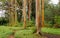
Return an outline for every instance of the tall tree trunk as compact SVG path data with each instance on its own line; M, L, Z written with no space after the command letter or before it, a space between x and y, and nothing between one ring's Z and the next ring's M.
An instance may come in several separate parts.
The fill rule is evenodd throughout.
M59 6L60 4L60 0L59 1Z
M13 14L12 10L13 12L12 5L12 0L8 0L9 4L9 25L13 26L12 25L14 24L14 20L12 19L14 19Z
M15 9L16 5L15 0L9 0L10 4L9 2L9 18L10 24L11 26L16 25L17 20L17 16L16 7Z
M30 22L31 18L31 16L30 18L31 14L31 1L33 0L28 0L28 19Z
M8 15L9 25L11 25L11 17L10 13L11 15L10 10L10 2L9 1L11 0L7 1L8 3L7 7L8 5L7 10L8 8Z
M40 17L41 9L41 0L36 0L36 21L37 33L38 35L40 33L41 29Z
M16 26L17 22L17 10L16 12L17 6L17 2L18 1L14 0L14 18L15 20L14 21Z
M44 27L44 0L42 0L42 27Z
M24 25L23 23L24 26L24 30L26 27L26 0L23 0L23 15Z

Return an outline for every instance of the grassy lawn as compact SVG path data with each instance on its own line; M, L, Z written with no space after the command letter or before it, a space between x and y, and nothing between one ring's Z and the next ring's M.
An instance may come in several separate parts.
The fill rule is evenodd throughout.
M41 36L34 34L33 33L33 32L35 28L34 27L30 27L26 29L22 29L22 27L12 27L0 26L0 38L6 38L11 34L13 30L17 30L14 36L16 37L14 38L39 38L37 37L41 38ZM53 28L48 28L44 27L46 28L42 28L42 32L43 32L54 34L60 34L60 28L57 29Z
M22 27L12 27L0 26L0 38L7 38L8 36L12 34L13 30L17 30L14 36L16 37L14 38L43 38L41 36L34 34L33 35L33 30L31 29L30 31L30 28L26 29L22 29Z
M60 36L60 28L48 28L44 27L46 28L42 28L42 32L53 34L59 34Z

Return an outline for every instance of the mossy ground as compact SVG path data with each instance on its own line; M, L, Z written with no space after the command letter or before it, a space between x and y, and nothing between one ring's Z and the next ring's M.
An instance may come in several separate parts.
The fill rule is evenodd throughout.
M14 35L15 38L46 38L42 36L41 36L37 34L35 34L33 33L35 29L35 27L29 27L25 29L24 29L21 27L12 27L4 26L0 26L0 38L6 38L10 35L11 35L14 30L16 30L15 34ZM44 27L43 29L42 27L42 32L54 34L60 34L60 28L56 29L58 28L48 28Z

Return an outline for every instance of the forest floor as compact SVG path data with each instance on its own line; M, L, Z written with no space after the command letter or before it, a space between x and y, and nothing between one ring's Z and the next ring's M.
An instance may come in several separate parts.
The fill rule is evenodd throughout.
M42 28L43 36L44 36L48 38L60 38L60 28Z
M22 27L9 27L9 26L0 26L0 38L11 38L12 37L12 38L60 38L60 31L59 30L60 30L60 28L59 29L51 29L51 28L48 28L48 29L47 28L42 28L43 36L40 36L40 35L33 33L35 29L34 27L29 27L27 29L22 29ZM17 31L15 33L12 32ZM51 30L49 31L49 29ZM44 32L46 32L44 33ZM49 33L50 32L50 34ZM47 29L47 30L46 29ZM53 31L52 30L53 30ZM51 31L52 31L52 32ZM55 34L54 34L55 33Z
M60 35L52 34L44 33L43 37L44 36L48 38L60 38Z

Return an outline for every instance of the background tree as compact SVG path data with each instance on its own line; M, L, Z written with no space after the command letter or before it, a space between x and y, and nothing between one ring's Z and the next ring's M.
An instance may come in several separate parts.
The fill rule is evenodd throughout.
M12 25L16 25L17 23L17 17L16 6L16 0L8 0L9 4L8 6L9 8L9 24Z
M26 27L26 0L23 0L23 19L24 23L23 24L25 29Z
M30 22L31 18L31 4L32 0L28 0L28 19Z
M42 8L41 6L42 10L41 9L42 12L42 27L44 27L44 0L42 0Z

